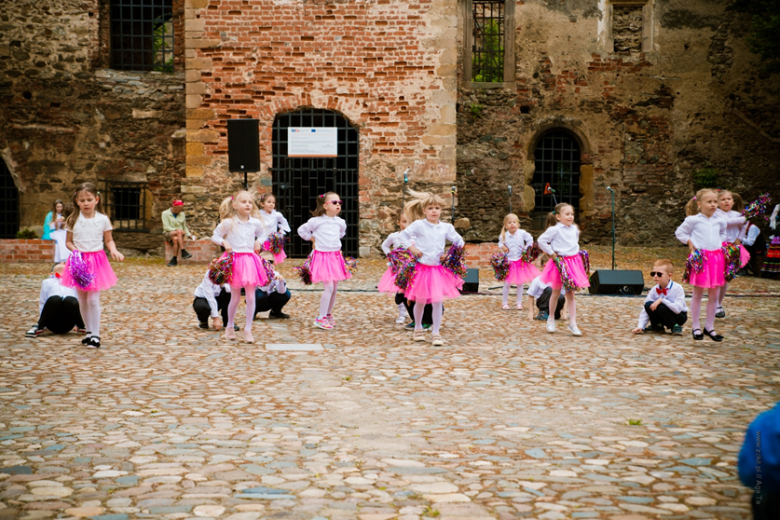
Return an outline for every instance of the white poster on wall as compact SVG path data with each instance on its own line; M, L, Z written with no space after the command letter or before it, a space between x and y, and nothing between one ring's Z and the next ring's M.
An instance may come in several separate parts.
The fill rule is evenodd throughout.
M329 128L293 127L288 127L288 157L337 157L337 144L338 128L333 127Z

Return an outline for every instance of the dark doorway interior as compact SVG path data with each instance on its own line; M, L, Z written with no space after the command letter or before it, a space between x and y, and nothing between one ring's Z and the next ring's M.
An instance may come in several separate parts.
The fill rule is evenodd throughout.
M538 141L534 152L535 162L535 169L532 183L535 193L535 207L532 213L535 230L544 230L547 215L555 207L555 202L566 202L573 206L576 218L578 214L580 194L579 186L580 176L580 148L574 137L567 130L553 129L542 135ZM555 191L555 197L549 194L545 194L545 187L548 183Z
M0 238L15 238L20 226L19 215L19 191L14 182L13 178L4 161L0 158Z

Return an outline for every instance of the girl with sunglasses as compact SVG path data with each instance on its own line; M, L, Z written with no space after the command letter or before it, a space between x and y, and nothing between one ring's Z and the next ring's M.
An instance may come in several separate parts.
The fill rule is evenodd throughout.
M331 191L317 197L317 208L312 212L313 218L298 228L298 233L301 238L314 241L314 247L310 257L312 283L323 282L324 289L321 299L318 317L314 321L314 326L327 330L334 328L336 324L332 314L335 303L337 290L339 282L352 277L347 269L341 249L341 239L346 235L346 222L338 216L342 208L342 202L338 194Z

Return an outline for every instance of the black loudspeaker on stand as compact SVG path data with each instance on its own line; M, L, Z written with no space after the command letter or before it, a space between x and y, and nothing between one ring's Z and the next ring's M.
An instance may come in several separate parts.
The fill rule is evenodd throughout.
M614 191L610 186L606 188L611 192L612 206L612 270L597 270L590 276L589 294L616 294L637 295L641 294L644 288L644 279L641 271L631 270L615 270L615 245L616 241L615 226L615 214Z
M248 189L247 172L258 172L260 168L259 143L259 121L255 119L231 119L227 121L229 170L231 172L244 172L244 188Z
M469 268L466 275L461 293L468 294L475 294L479 292L479 269L473 268Z

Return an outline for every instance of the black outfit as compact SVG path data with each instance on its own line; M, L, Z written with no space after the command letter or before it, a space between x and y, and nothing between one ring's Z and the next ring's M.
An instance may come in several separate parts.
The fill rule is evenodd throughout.
M64 334L69 332L75 327L83 330L85 327L80 311L78 299L74 297L70 296L63 298L57 294L48 298L42 310L38 323L39 330L47 329L53 333L58 334Z
M767 244L762 234L759 234L753 245L749 245L741 244L750 254L750 259L748 263L745 267L745 270L754 276L760 276L762 264L767 251Z
M198 317L199 322L204 323L208 323L211 316L211 310L207 298L196 297L193 302L193 307ZM228 319L227 315L228 311L228 306L232 295L223 289L222 289L219 295L215 298L217 302L218 310L220 312L224 327L228 323Z
M395 303L398 304L404 303L411 321L414 322L414 310L415 302L405 298L404 294L396 292ZM432 304L426 304L424 310L422 321L422 325L427 326L433 326L432 313Z
M255 292L256 302L256 309L254 318L256 319L257 313L262 312L272 311L273 314L280 314L282 309L289 301L291 297L291 294L289 290L282 294L276 291L271 292L270 294L257 288Z
M646 302L644 306L650 320L651 326L654 328L662 326L671 329L674 325L678 325L682 326L687 320L687 312L674 313L665 305L662 303L653 311L650 307L656 302Z
M553 290L551 287L547 287L540 296L536 300L536 305L539 309L540 313L543 313L549 316L549 304ZM561 319L561 313L565 300L564 293L561 293L558 300L558 304L556 307L554 319Z

